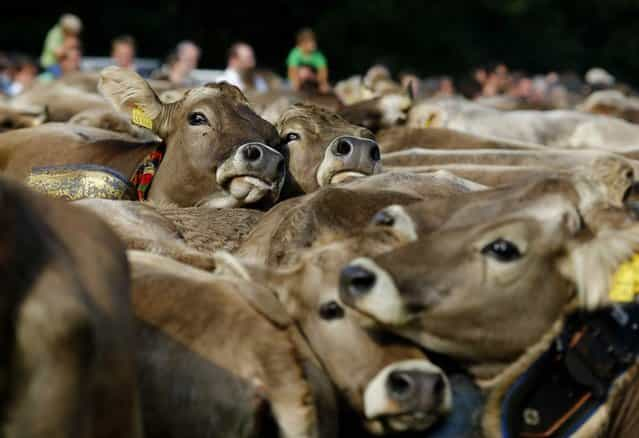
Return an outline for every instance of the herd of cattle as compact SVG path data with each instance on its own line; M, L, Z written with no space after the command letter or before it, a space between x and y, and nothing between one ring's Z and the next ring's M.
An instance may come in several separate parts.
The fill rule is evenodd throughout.
M111 66L98 74L75 75L32 89L0 106L0 246L0 318L0 388L4 437L41 437L319 437L385 435L452 437L639 436L638 341L639 317L633 303L639 291L639 192L636 185L639 163L639 104L613 90L594 93L573 110L499 110L458 98L415 100L388 78L336 87L337 96L298 95L284 90L249 97L224 82L181 91ZM111 197L89 190L108 181L126 187ZM544 357L544 372L532 372Z

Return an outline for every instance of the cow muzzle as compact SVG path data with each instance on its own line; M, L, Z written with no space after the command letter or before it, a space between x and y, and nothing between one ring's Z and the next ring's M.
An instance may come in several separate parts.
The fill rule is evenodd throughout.
M369 258L357 258L350 263L340 272L339 289L340 298L344 304L372 319L386 325L404 325L412 319L411 315L407 311L394 281L390 275Z
M432 426L436 421L450 412L452 405L452 392L449 381L441 369L427 360L407 360L392 364L381 370L365 389L364 398L364 409L367 420L367 427L372 433L379 434L412 431L422 431Z
M381 210L375 214L371 220L371 224L375 226L391 228L402 241L402 243L415 241L418 237L416 224L410 216L406 212L403 206L395 205L391 205Z
M235 153L222 164L216 171L216 183L224 190L224 196L216 198L212 201L206 202L209 207L239 207L257 202L267 198L273 203L278 200L285 177L286 169L284 157L276 150L263 143L251 142L242 145L236 149Z
M317 171L316 176L317 181L320 187L345 182L360 177L376 174L382 172L381 157L380 150L378 144L373 140L365 138L349 136L341 136L334 139L326 150L324 157Z

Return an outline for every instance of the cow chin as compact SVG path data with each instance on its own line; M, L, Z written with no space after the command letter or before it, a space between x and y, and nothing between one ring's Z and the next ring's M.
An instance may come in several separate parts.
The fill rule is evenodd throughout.
M281 181L269 184L264 180L254 176L243 175L228 178L222 182L223 191L215 194L203 200L198 206L214 208L237 208L267 200L273 205L277 200L282 186Z

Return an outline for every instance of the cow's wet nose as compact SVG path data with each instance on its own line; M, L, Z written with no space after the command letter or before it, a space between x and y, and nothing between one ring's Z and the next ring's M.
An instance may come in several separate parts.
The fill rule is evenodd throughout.
M250 162L256 162L262 158L263 154L261 148L254 144L248 144L243 147L241 152L244 158L245 159Z
M242 145L238 150L236 156L247 174L257 176L271 182L275 181L283 177L285 170L285 161L283 156L276 150L263 143L255 142ZM238 172L242 172L242 169L238 169Z
M388 376L386 384L389 398L401 404L409 405L411 410L418 410L416 411L428 410L439 405L443 400L446 388L446 383L441 373L423 371L419 370L400 370L391 372Z
M376 281L376 277L375 273L362 266L354 265L350 265L343 269L340 275L340 288L343 293L352 299L356 299L369 293L375 285Z
M341 136L334 141L330 149L334 156L349 160L351 165L355 166L356 169L359 166L373 165L381 160L381 153L378 144L374 141L370 139L348 136Z

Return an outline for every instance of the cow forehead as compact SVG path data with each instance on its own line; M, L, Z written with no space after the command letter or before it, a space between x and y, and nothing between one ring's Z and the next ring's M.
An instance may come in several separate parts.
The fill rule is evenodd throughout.
M514 206L511 211L504 211L504 208L510 208L505 203L500 205L490 204L474 210L467 210L463 212L463 221L453 221L445 223L442 229L467 229L472 226L475 231L482 232L500 224L518 222L538 225L537 230L547 235L564 229L570 234L577 232L581 223L581 218L577 209L569 200L559 194L552 194L530 202Z
M230 101L228 102L233 102L241 103L239 100L217 88L203 87L199 87L188 90L184 95L183 103L188 105L189 104L195 104L207 101L211 99L216 100L220 100L222 99Z
M356 133L363 136L373 136L369 131L358 126L354 125L347 121L337 114L322 108L308 105L295 105L283 113L277 123L278 130L286 129L287 127L296 125L317 135L327 132L336 132L352 134Z

